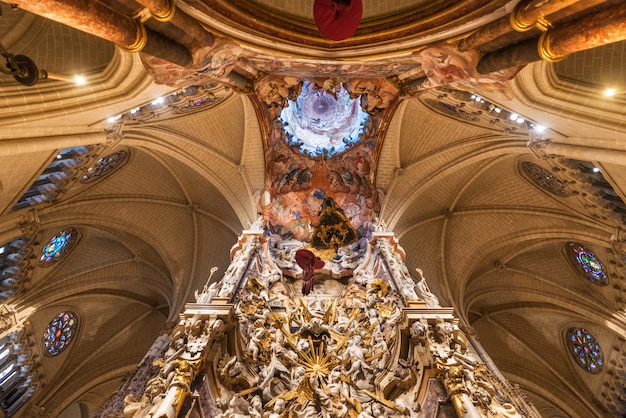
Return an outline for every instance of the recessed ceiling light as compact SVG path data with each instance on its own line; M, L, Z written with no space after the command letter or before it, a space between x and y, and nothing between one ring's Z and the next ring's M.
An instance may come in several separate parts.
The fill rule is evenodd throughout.
M616 93L616 89L614 88L608 88L604 91L604 95L610 97L615 95Z
M74 83L78 85L85 85L87 82L86 78L84 76L80 75L75 75L74 78Z

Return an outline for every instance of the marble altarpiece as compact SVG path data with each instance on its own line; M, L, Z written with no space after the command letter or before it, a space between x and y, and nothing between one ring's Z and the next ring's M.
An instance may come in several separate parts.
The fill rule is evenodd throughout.
M506 382L469 331L461 325L450 307L442 307L419 269L412 275L405 264L405 252L377 214L379 197L373 179L387 115L393 109L396 92L391 85L330 79L309 81L271 77L257 83L255 101L264 129L266 152L266 185L259 198L259 220L242 233L231 251L231 265L217 278L213 269L205 287L196 293L196 302L187 304L178 324L162 333L137 369L95 416L115 416L129 418L344 417L356 418L407 417L504 417L539 416L519 391ZM315 131L308 143L300 138L302 130ZM302 265L302 253L313 256L311 265ZM337 113L345 116L337 123Z

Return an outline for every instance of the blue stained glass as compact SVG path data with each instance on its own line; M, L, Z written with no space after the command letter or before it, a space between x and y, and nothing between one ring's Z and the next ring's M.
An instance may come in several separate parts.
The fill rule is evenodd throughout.
M577 364L589 372L596 373L602 369L603 361L603 357L601 349L596 339L583 328L572 328L567 331L566 339L569 350Z
M76 326L76 319L74 314L70 312L60 312L49 324L44 333L44 346L49 355L55 356L60 353L72 339Z
M594 284L603 285L608 285L609 281L604 266L591 251L582 245L574 243L569 243L569 251L570 256L580 267L584 273L584 276Z
M41 265L48 265L56 261L72 247L76 239L77 231L71 228L60 232L51 239L47 245L43 247L40 262Z

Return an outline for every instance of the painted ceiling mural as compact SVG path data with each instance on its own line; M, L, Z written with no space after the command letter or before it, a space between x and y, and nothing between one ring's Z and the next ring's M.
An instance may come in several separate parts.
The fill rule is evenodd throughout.
M316 227L322 219L321 212L329 205L344 215L360 238L367 233L369 223L379 209L375 182L376 162L384 120L389 118L397 92L394 87L385 81L356 80L344 81L331 78L323 80L305 80L293 78L271 77L257 84L256 93L266 120L266 183L259 202L264 221L271 232L283 238L311 242ZM337 247L347 242L333 244Z

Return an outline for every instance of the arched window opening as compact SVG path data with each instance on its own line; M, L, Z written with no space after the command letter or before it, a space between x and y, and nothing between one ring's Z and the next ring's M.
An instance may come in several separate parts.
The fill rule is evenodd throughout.
M12 209L13 211L28 207L36 204L49 201L57 195L60 189L66 184L68 179L74 174L78 166L84 162L83 156L93 149L89 146L78 146L64 149L57 154L41 174L18 201Z

